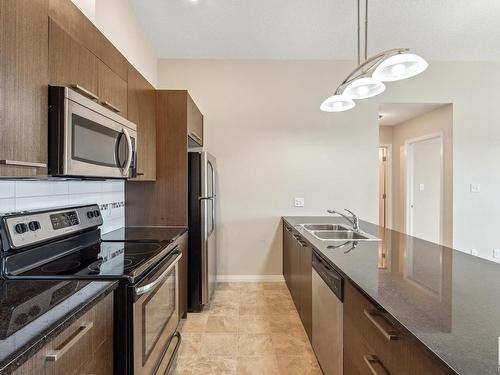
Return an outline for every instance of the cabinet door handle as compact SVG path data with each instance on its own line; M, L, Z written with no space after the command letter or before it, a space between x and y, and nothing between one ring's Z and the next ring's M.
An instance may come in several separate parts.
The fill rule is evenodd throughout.
M383 327L381 323L376 318L383 319L386 323L387 321L380 312L374 309L370 310L364 309L364 314L387 340L387 341L391 341L400 339L400 338L397 331L393 329L387 330Z
M290 228L286 226L285 225L285 230L288 232L292 232L291 228Z
M4 160L0 160L0 164L4 165L15 166L27 167L38 168L46 168L48 164L43 163L33 162L20 161L10 160L2 159Z
M48 352L46 356L46 361L56 361L60 359L79 341L91 330L93 326L93 322L85 322L87 323L82 323L76 333L72 338L65 342L65 344L59 349Z
M121 112L120 108L119 108L115 106L111 103L107 101L104 101L100 103L113 111L114 112L119 113Z
M364 361L372 373L374 375L389 375L389 374L378 357L373 355L364 355L363 357Z
M72 84L71 87L75 90L87 97L94 100L98 100L99 98L96 94L82 86L78 84Z
M136 175L138 176L142 176L146 173L138 172L137 172Z
M190 132L189 135L190 136L196 140L197 140L201 143L202 142L202 138L194 132Z
M307 247L307 243L303 241L299 241L301 240L298 241L301 247Z

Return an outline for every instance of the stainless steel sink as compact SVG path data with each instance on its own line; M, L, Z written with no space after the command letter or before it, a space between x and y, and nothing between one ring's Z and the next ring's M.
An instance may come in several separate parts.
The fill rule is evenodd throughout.
M337 224L302 224L302 227L309 231L352 231L352 228L349 228L343 225Z
M351 231L310 231L314 236L321 240L356 241L379 240L375 238L366 234L366 235L359 232Z

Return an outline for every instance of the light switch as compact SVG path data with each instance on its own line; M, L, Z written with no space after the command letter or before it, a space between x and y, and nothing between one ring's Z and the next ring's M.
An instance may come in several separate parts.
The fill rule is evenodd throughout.
M305 202L304 198L295 198L294 201L294 206L297 207L304 207Z
M494 249L493 252L493 257L496 258L500 258L500 249Z
M423 184L419 184L419 191L424 191L425 189L425 185Z
M471 249L470 251L471 255L476 256L478 255L478 253L477 249Z
M471 183L473 184L470 185L470 189L471 193L479 193L481 188L480 184Z

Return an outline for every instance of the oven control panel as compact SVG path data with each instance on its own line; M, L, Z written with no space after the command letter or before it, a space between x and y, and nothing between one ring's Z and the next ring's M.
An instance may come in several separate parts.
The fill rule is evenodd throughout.
M53 239L90 228L102 225L103 221L98 204L91 205L40 211L30 211L8 214L2 216L2 237L6 236L9 242L8 248L3 244L3 250L18 249Z

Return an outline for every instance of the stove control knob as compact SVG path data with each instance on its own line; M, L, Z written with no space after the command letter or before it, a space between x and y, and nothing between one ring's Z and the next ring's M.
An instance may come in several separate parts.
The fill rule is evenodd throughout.
M94 210L93 212L95 217L99 217L100 215L100 214L99 210Z
M28 231L28 227L27 225L23 223L18 223L20 224L16 224L14 228L15 230L18 234L22 234Z
M28 314L33 317L37 316L41 311L41 309L38 305L34 305L28 312Z
M41 228L40 223L39 221L32 221L28 223L28 226L31 231L35 231L40 229Z
M94 212L92 211L88 211L87 213L87 217L90 219L94 217Z

